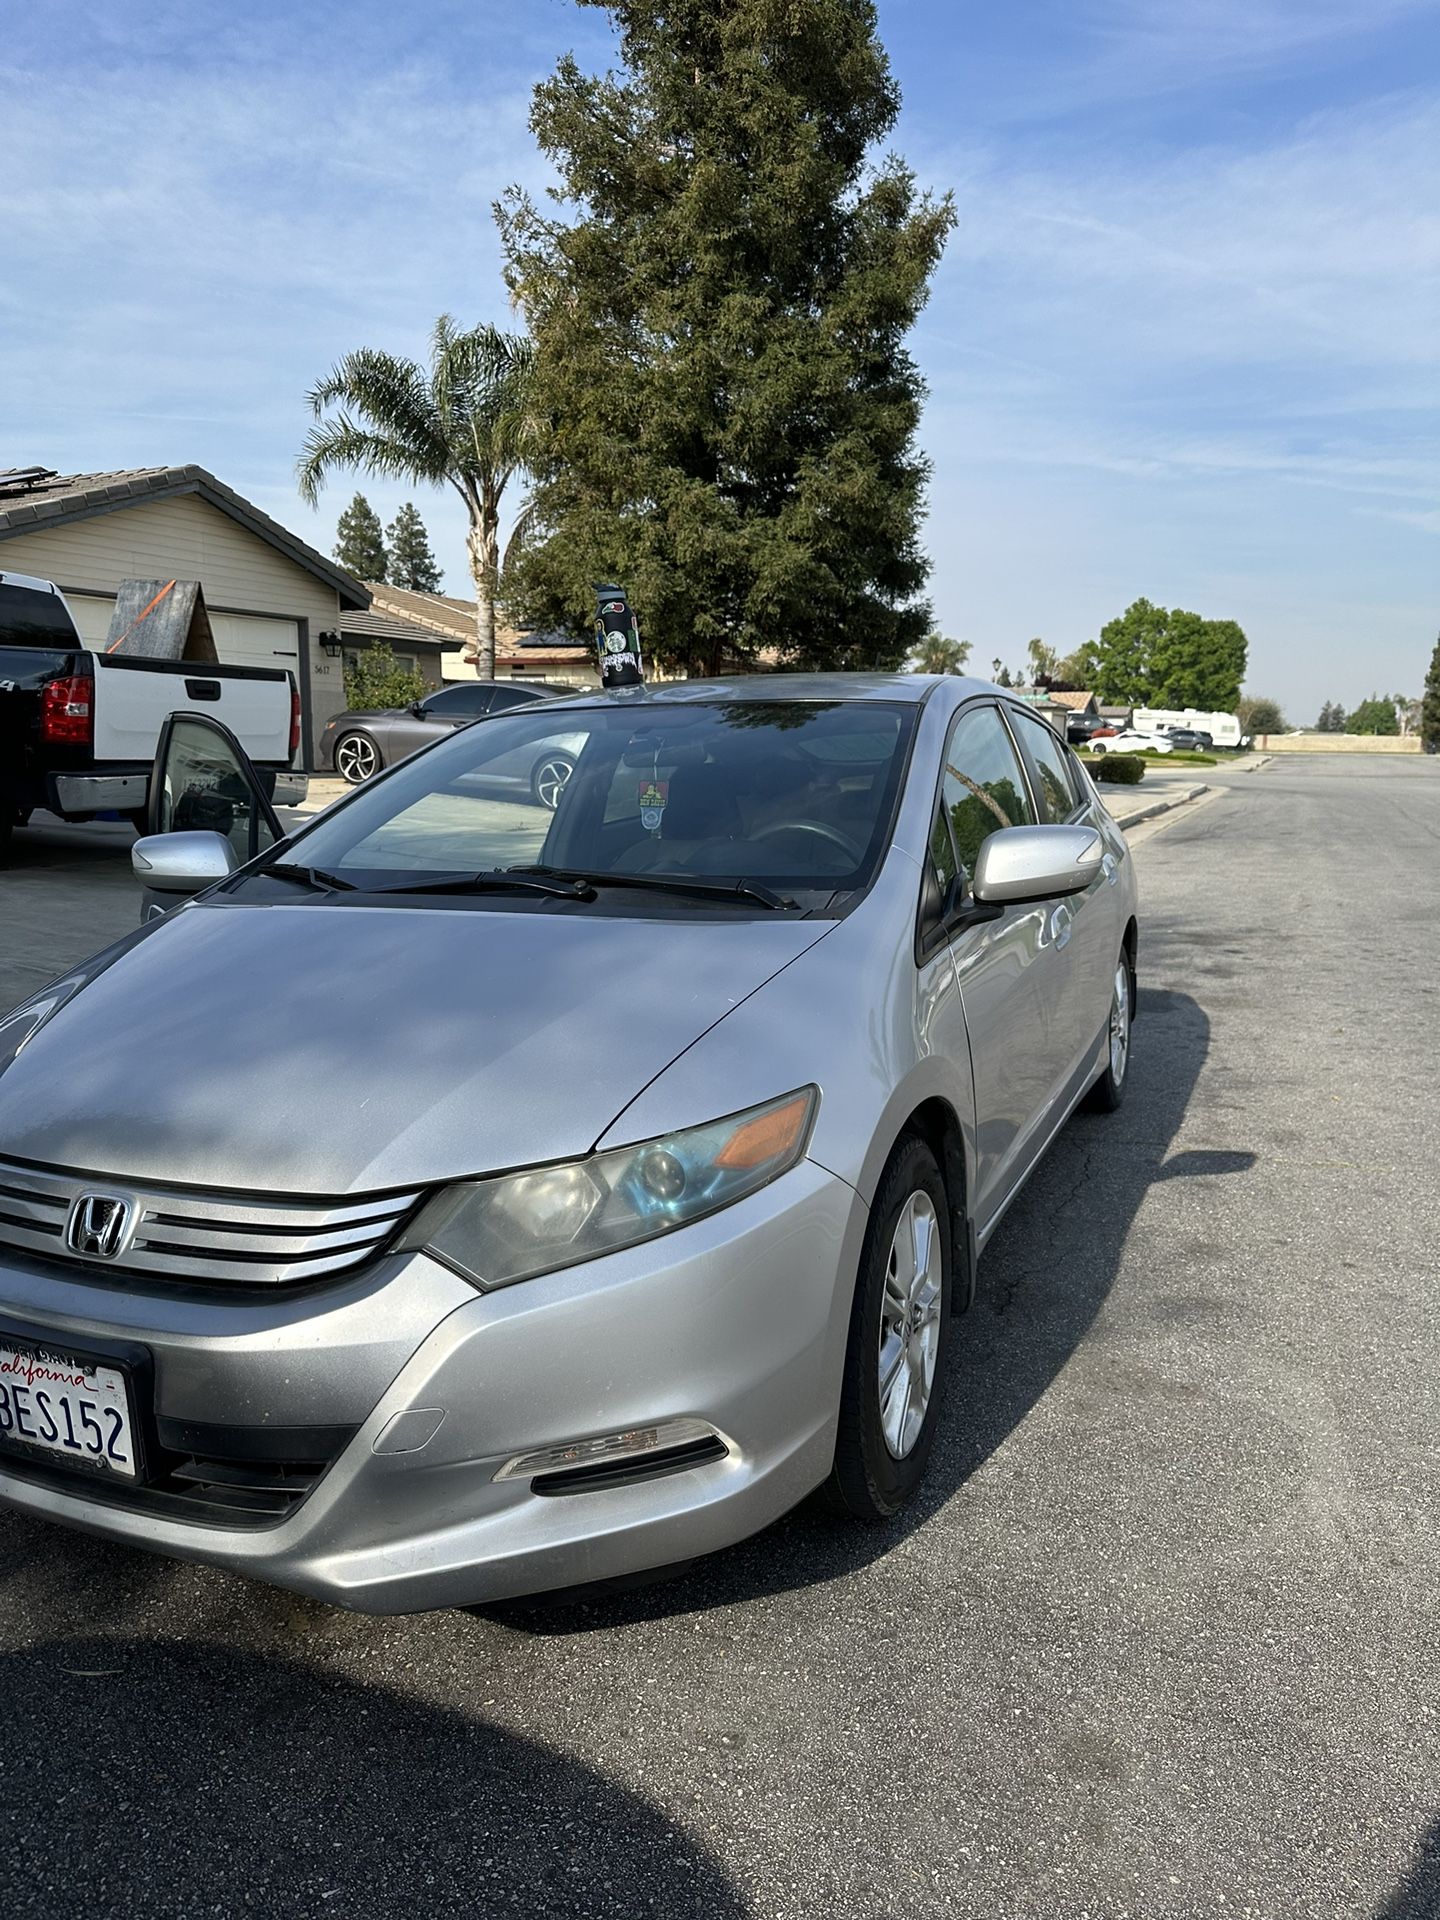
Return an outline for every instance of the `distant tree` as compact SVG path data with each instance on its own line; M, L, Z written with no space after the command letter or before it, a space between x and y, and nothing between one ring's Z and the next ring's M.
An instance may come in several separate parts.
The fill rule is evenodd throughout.
M930 627L920 526L929 464L916 442L925 387L907 342L954 218L951 202L919 191L913 174L885 145L899 115L899 92L866 0L586 0L604 8L618 41L609 72L592 76L569 54L532 95L530 126L558 178L548 207L514 188L499 209L507 279L536 340L537 405L556 435L539 475L531 526L506 592L517 614L576 631L593 617L592 581L617 579L631 590L649 656L707 671L772 650L791 666L898 666Z
M995 683L1004 688L1011 688L1015 683L1008 666L1002 666Z
M1420 732L1423 746L1430 752L1440 752L1440 637L1436 644L1425 680L1420 722Z
M1059 666L1059 656L1057 650L1049 646L1042 638L1036 637L1028 641L1027 654L1030 665L1032 685L1044 677L1055 677Z
M1285 733L1290 729L1277 702L1263 697L1240 697L1234 707L1242 733L1250 736Z
M1345 714L1341 703L1325 701L1316 723L1316 730L1323 732L1344 732Z
M1093 689L1099 670L1099 649L1094 641L1087 641L1058 661L1054 678L1062 688L1089 691Z
M972 649L972 643L945 637L937 631L931 633L908 657L906 664L909 671L926 674L963 674Z
M1362 702L1346 717L1345 732L1357 735L1398 735L1401 731L1394 696L1374 694Z
M494 677L496 606L500 566L499 517L502 498L510 479L535 458L544 444L531 393L532 343L485 324L463 332L444 314L433 327L428 368L376 348L352 351L306 396L316 420L302 449L296 473L301 494L312 505L334 469L361 469L386 478L453 487L465 503L468 518L467 551L476 598L476 663L480 678Z
M1170 612L1141 598L1102 629L1096 652L1094 688L1103 703L1208 711L1235 711L1247 661L1248 645L1243 629L1233 620L1207 618L1180 608Z
M1401 695L1393 695L1401 737L1408 737L1418 730L1421 718L1423 703L1422 699Z
M399 510L387 529L388 579L390 584L413 591L436 593L440 592L442 576L430 545L428 533L414 504L407 502Z
M1142 707L1150 703L1155 652L1163 637L1169 616L1166 611L1141 598L1101 629L1097 649L1095 692L1102 703Z
M357 492L338 520L335 556L345 570L361 581L384 583L387 576L387 557L381 520L364 495Z
M417 670L402 668L387 645L378 644L359 651L345 668L344 681L346 703L349 710L366 711L404 708L422 697L426 690L423 677Z

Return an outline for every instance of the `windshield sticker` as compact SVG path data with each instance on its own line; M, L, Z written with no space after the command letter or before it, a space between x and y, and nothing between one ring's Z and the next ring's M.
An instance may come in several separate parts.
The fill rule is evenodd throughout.
M638 796L641 824L648 831L654 832L660 828L668 798L669 782L651 778L642 781L639 786Z

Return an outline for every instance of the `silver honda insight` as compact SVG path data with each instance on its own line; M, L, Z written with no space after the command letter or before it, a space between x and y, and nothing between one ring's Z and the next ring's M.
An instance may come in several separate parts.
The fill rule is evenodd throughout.
M1081 1099L1112 1109L1123 1096L1136 991L1136 889L1126 844L1079 763L1044 721L996 688L962 678L838 675L691 682L537 703L443 738L275 845L184 831L137 843L136 868L183 902L0 1020L0 1497L26 1511L367 1611L388 1612L479 1602L658 1568L737 1542L816 1491L863 1522L887 1517L915 1491L935 1439L952 1319L970 1303L978 1254L1048 1143ZM172 816L224 828L237 774L191 754L194 781ZM553 811L505 776L563 733L575 764Z

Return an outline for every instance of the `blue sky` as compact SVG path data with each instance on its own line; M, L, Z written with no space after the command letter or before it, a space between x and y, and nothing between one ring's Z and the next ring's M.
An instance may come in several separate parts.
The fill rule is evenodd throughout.
M1321 700L1418 689L1440 622L1440 7L1431 0L1025 0L1013 5L881 0L879 22L906 99L895 143L930 185L955 192L959 221L914 344L930 387L923 439L934 464L928 534L938 623L974 643L974 660L1018 663L1032 634L1068 650L1136 596L1241 620L1251 639L1250 690L1279 696L1293 720L1313 720ZM526 124L529 89L566 47L598 65L609 48L603 20L562 0L228 0L48 0L6 10L0 77L0 464L83 470L198 460L325 550L353 485L337 481L317 515L300 505L292 482L308 385L354 344L420 353L435 313L506 320L490 201L507 181L545 182ZM452 591L467 591L459 514L441 494L419 497ZM402 494L359 481L388 518Z

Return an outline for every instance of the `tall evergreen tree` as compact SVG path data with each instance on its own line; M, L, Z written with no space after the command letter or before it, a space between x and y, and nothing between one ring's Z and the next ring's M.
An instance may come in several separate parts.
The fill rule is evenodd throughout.
M1424 683L1419 729L1423 747L1429 752L1440 753L1440 638L1438 638Z
M619 32L621 71L592 78L568 56L535 92L530 124L559 174L563 218L546 217L518 188L498 208L510 284L527 316L536 346L535 403L554 432L506 599L530 618L580 628L593 614L592 581L623 580L638 607L647 651L671 663L709 670L772 649L790 665L897 666L929 630L918 528L928 467L914 445L924 387L905 345L953 220L952 204L917 193L912 173L895 157L867 168L867 153L893 128L900 100L867 0L579 0L606 9Z
M1351 734L1376 735L1398 735L1401 730L1394 696L1373 694L1358 705L1346 718L1345 731Z
M388 577L390 584L413 591L436 593L440 592L442 576L430 545L427 531L415 505L408 501L399 510L387 529Z
M343 568L359 580L381 583L387 578L387 555L380 518L363 494L357 492L337 522L337 542L333 551Z

